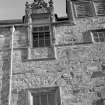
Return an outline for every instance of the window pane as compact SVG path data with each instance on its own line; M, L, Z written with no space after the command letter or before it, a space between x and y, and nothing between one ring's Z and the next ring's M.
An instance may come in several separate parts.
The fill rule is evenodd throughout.
M98 32L93 32L93 36L95 41L98 42L99 42L99 37Z
M47 36L50 36L50 32L45 32L46 37Z
M40 97L38 96L33 96L33 105L40 105Z
M48 95L48 105L55 105L55 94L53 93L49 94Z
M37 31L43 31L43 27L39 27L38 29L40 29Z
M47 30L48 31L49 30L49 26L44 26L44 30L46 31Z
M45 40L45 46L50 46L50 40Z
M39 39L39 47L44 47L45 46L44 41L44 39Z
M44 39L44 32L39 32L39 39L42 38Z
M104 38L100 37L100 42L104 42Z
M47 105L47 95L41 95L41 105Z
M33 40L37 39L38 41L38 33L33 33Z
M38 47L38 40L33 40L33 47Z
M95 42L99 42L101 41L97 38L94 38Z
M49 39L50 41L50 32L45 32L45 39Z
M104 42L104 33L102 32L98 32L99 36L100 42Z
M33 31L36 31L34 32L38 31L38 27L33 27Z
M97 32L93 32L93 34L94 38L98 38L98 33Z

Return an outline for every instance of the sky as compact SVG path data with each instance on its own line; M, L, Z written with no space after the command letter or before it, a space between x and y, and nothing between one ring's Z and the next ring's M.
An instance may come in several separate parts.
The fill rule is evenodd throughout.
M35 1L33 0L0 0L0 20L16 19L21 19L22 17L25 13L25 5L26 1ZM65 16L66 12L65 14L66 8L65 10L66 6L66 0L53 0L54 2L54 10L56 14L57 12L58 16Z

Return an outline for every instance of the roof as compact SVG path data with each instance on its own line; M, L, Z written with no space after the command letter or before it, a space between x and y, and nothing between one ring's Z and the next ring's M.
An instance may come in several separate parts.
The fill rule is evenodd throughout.
M23 24L23 23L22 19L13 19L9 20L0 20L0 25L8 25L19 24Z

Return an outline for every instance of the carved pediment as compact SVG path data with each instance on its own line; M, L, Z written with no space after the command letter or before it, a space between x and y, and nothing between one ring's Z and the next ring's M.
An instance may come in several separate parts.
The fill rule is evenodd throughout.
M48 8L47 3L43 0L34 0L34 1L31 6L32 8L39 9L45 7L43 8Z
M52 0L49 1L49 3L47 3L43 0L34 0L34 1L30 3L26 2L26 6L25 4L26 8L25 11L26 9L26 15L29 15L33 13L35 14L36 12L36 14L39 13L50 13L53 6L53 4Z

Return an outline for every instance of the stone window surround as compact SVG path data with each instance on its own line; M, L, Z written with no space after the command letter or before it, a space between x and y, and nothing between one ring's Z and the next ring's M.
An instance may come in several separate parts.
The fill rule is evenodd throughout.
M91 11L91 2L90 1L86 1L85 2L83 1L83 2L77 1L77 2L73 2L72 4L73 4L73 10L74 10L74 14L76 18L84 18L84 17L89 17L92 16L92 11ZM89 11L88 11L90 13L84 12L84 14L82 14L83 13L83 9L84 9L84 11L86 10L87 8L89 8ZM86 4L86 6L84 6ZM80 11L79 9L81 9ZM87 7L87 8L84 7ZM80 16L80 15L82 15ZM81 6L80 5L81 5ZM88 7L87 6L88 6ZM89 7L90 7L90 8ZM80 12L80 13L79 13ZM90 12L91 12L91 13Z
M55 36L54 32L55 28L51 23L41 24L35 24L31 22L30 23L28 26L28 49L27 60L25 61L29 60L27 61L40 61L53 60L57 59L56 51L55 44ZM50 28L50 32L51 44L50 42L51 45L49 47L33 47L33 42L32 33L32 29L35 25L35 27L38 26L49 26ZM39 49L48 48L52 48L53 50L53 57L49 57L45 58L47 57L41 58L35 58L37 59L29 57L31 56L32 49L33 50L37 50L37 48ZM32 21L31 18L30 20Z

